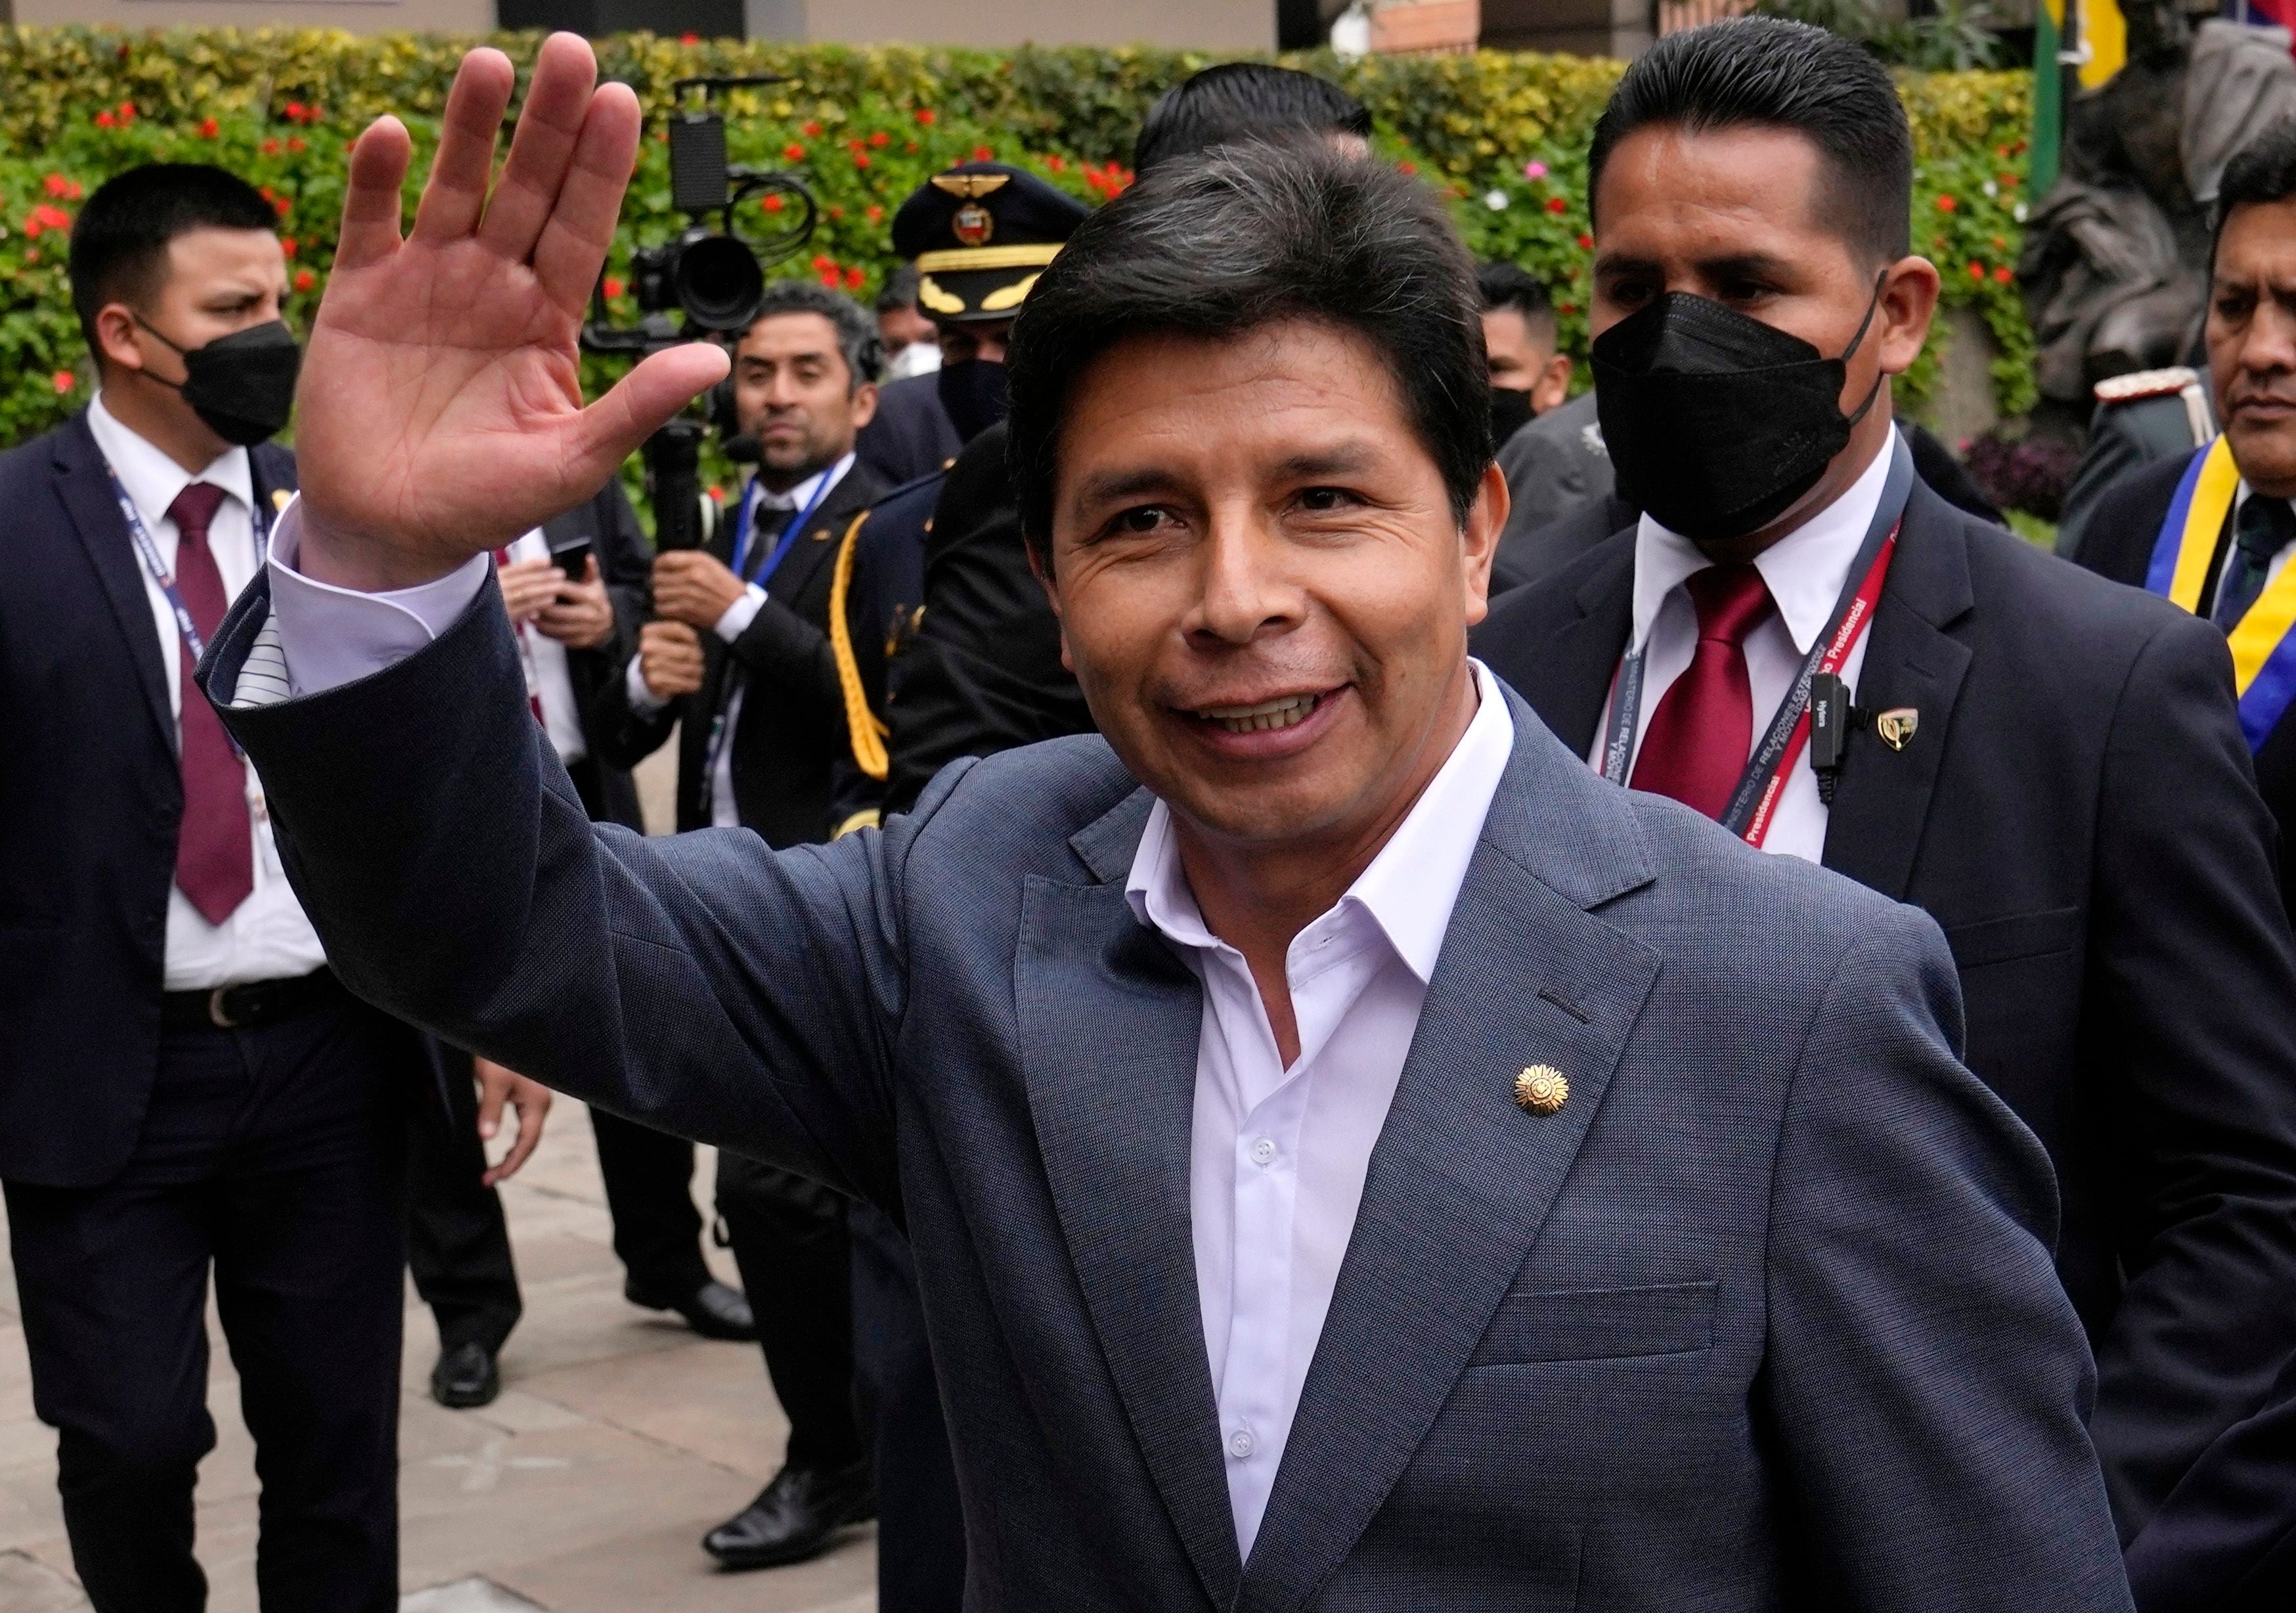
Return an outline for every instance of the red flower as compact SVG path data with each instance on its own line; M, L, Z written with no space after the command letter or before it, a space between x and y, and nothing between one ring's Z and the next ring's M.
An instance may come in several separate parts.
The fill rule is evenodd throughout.
M94 113L94 121L97 127L108 128L114 127L115 119L111 111L105 110Z
M604 296L609 299L618 299L624 294L624 283L618 277L607 276L603 279L602 289Z
M283 257L291 258L297 250L298 245L296 238L290 236L281 237L281 245Z
M825 210L828 217L833 220L840 219L844 217L845 209L840 204L830 204Z
M1999 187L2005 190L2014 189L2019 182L2017 176L2012 173L2004 172L1998 177Z
M134 121L136 115L136 108L131 101L122 101L117 110L119 121L123 126Z
M1562 214L1568 210L1568 201L1563 196L1554 196L1547 199L1546 205L1548 211L1556 214Z
M811 260L810 266L817 272L833 270L836 266L834 259L825 255L817 254Z
M840 286L840 277L837 270L833 267L821 270L819 278L822 284L827 289L835 290Z
M1415 175L1418 171L1416 164L1406 160L1397 164L1398 171L1407 175Z
M904 143L904 149L906 152L914 154L918 151L920 148L917 142L911 140Z
M305 142L299 137L290 137L286 143L286 149L291 153L300 153L307 150Z
M280 153L281 146L280 142L275 138L267 138L261 143L259 148L260 153L266 156L275 156Z
M844 279L846 288L849 291L857 291L864 285L865 277L863 270L857 266L848 268L845 273Z
M1569 302L1555 304L1557 311L1566 315L1574 315L1578 311L1577 304Z
M882 221L884 215L884 208L876 204L871 204L865 209L865 217L873 224Z
M37 212L28 217L22 227L22 233L27 239L36 239L44 233L46 226Z
M1981 281L1986 274L1983 266L1979 261L1972 260L1967 266L1968 273L1972 279Z
M201 121L197 132L201 138L214 139L219 135L219 125L217 119L211 116Z
M308 292L316 283L316 276L310 269L306 268L298 271L293 279L293 289L299 292Z
M802 160L806 155L806 148L801 144L792 142L784 147L783 154L785 160L793 162Z
M273 204L277 214L283 217L288 217L291 209L291 204L289 199L283 196L275 198Z
M305 115L306 109L303 103L291 100L285 106L284 114L289 120L300 122Z
M985 144L975 147L972 155L972 160L986 162L993 160L994 154L992 148Z
M1997 282L2005 284L2011 283L2013 280L2013 274L2011 268L2005 266L1996 267L1995 277Z
M680 42L682 45L690 46L699 45L701 37L695 32L685 32L680 37Z
M873 147L882 148L890 143L890 135L883 129L872 132L868 138L868 143Z
M1582 233L1576 238L1578 246L1582 250L1591 250L1594 244L1594 240L1591 234Z
M76 377L69 371L60 370L52 375L52 383L56 393L60 395L67 394L73 390L76 385Z
M1956 210L1957 203L1955 198L1949 194L1942 194L1937 199L1936 207L1940 212L1951 213Z
M801 133L808 138L818 137L824 131L823 126L816 120L809 120L801 126Z
M1050 154L1046 159L1047 168L1054 173L1064 172L1066 166L1064 160L1059 154Z
M871 165L871 160L865 153L857 151L853 154L853 160L857 169L867 169Z
M762 200L760 205L763 211L777 213L783 210L785 203L782 195L776 192L766 195Z
M915 113L915 119L921 126L931 126L935 123L937 115L931 108L919 108Z

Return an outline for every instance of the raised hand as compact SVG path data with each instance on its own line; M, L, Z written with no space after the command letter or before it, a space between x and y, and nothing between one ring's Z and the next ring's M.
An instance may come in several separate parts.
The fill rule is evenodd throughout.
M648 357L597 402L583 406L578 376L579 322L609 245L640 139L641 110L627 86L596 86L594 57L580 37L559 33L544 43L502 172L489 196L496 134L514 86L514 68L502 52L477 48L465 56L447 100L439 145L409 236L400 238L401 188L412 150L405 126L386 115L365 130L352 153L338 256L310 337L298 397L297 447L305 527L301 569L320 580L369 591L406 586L445 574L474 554L503 545L594 494L653 430L727 371L722 349L699 342Z

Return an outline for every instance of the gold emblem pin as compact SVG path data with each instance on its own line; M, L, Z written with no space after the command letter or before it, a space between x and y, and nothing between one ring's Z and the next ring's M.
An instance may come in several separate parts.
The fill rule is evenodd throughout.
M1523 1069L1514 1081L1514 1101L1527 1112L1542 1116L1550 1116L1559 1111L1568 1101L1570 1085L1563 1073L1552 1066L1538 1064Z
M286 489L274 489L271 495L275 514L283 512L292 495Z
M976 202L969 201L957 209L953 218L952 230L957 240L965 247L975 248L988 244L995 232L995 221L992 214Z
M1918 725L1918 711L1911 708L1898 708L1879 713L1874 718L1874 730L1878 737L1894 751L1903 751L1915 735Z

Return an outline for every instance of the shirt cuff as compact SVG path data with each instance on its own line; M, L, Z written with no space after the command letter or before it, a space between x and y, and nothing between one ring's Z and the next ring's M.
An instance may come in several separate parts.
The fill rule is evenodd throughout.
M627 664L625 676L626 696L630 706L638 716L649 718L659 714L669 702L657 696L646 684L643 675L641 657L634 655Z
M492 566L491 557L480 553L447 575L408 589L368 594L316 581L299 570L301 524L299 495L281 512L271 531L268 562L274 618L291 691L297 696L316 694L376 673L425 648L457 619L484 585Z
M753 583L749 585L743 595L728 607L714 626L714 633L728 644L734 643L745 632L766 602L767 596L763 587Z

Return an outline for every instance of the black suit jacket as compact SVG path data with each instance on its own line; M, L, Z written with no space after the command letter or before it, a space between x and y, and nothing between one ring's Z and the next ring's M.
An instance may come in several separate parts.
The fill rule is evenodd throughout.
M712 817L707 754L711 723L729 695L729 678L738 675L747 683L741 719L734 731L732 767L740 820L777 847L820 841L829 830L832 767L849 745L843 694L826 630L837 540L879 495L882 484L857 461L832 490L767 584L767 601L736 642L728 646L709 631L701 633L708 664L702 689L648 717L628 703L626 663L601 690L591 716L598 756L609 766L629 767L662 744L675 724L680 730L677 823L681 830L709 826ZM708 544L710 552L730 565L733 521L720 521ZM770 544L778 533L768 520L760 540Z
M183 804L174 717L141 566L84 413L0 459L0 1178L45 1186L94 1186L114 1177L135 1145L157 1069L166 925ZM292 455L268 444L250 451L257 505L268 517L275 492L295 487Z
M638 628L650 609L652 548L619 479L615 478L589 500L545 523L543 533L554 552L577 540L589 541L613 606L615 635L600 647L567 651L569 678L589 753L569 766L570 774L593 818L644 831L638 792L627 767L611 765L601 748L609 736L602 728L603 698L635 651Z
M2070 556L2077 563L2119 582L2143 586L2154 544L2176 489L2194 454L2186 454L2144 464L2120 477L2095 500ZM2253 757L2259 786L2277 823L2284 848L2296 831L2296 717L2283 717ZM2296 913L2296 866L2284 853L2280 869L2283 896ZM2215 567L2221 566L2222 536Z
M939 471L960 452L965 442L940 400L937 373L928 373L886 382L879 389L877 408L871 421L861 428L855 445L858 462L886 488Z
M1824 864L1875 889L1927 910L1948 933L1966 999L1967 1061L2037 1132L2055 1162L2064 1204L2058 1269L2096 1345L2101 1380L2093 1426L2125 1538L2140 1527L2206 1446L2261 1400L2289 1353L2296 1271L2296 950L2276 892L2271 817L2258 796L2232 702L2223 637L2165 602L2096 579L1948 504L1917 479L1855 692L1861 708L1915 708L1919 729L1902 753L1854 732L1828 823ZM1578 755L1588 753L1629 628L1635 538L1627 532L1496 604L1472 644ZM1820 961L1780 957L1781 970L1819 966Z

